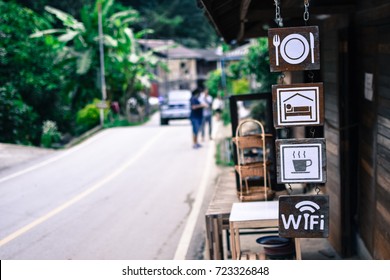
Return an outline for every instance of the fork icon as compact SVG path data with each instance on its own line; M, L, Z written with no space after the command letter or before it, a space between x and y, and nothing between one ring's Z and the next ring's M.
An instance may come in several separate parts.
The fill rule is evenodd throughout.
M280 39L279 35L274 35L273 38L273 44L275 47L276 64L276 66L279 66L279 51Z

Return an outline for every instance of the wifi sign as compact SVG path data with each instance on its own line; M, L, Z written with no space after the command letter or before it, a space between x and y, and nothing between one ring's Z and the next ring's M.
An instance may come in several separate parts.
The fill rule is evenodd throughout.
M320 237L318 238L328 237L329 211L329 197L325 195L315 195L313 196L283 196L279 197L279 235L282 237L288 237L299 238L304 237L311 238Z

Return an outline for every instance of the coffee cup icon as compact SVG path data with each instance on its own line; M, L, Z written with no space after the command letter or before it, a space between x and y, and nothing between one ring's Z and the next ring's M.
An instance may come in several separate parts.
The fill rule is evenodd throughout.
M312 165L312 160L310 159L293 159L293 163L295 172L300 173L306 172L307 168L308 167Z

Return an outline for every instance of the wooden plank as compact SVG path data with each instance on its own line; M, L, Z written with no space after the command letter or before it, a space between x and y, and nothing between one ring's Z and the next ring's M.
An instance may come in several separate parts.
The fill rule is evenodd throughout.
M327 140L327 152L331 153L332 155L337 156L339 155L339 145L337 143L329 142Z
M317 26L305 26L303 27L275 28L270 28L268 31L269 53L270 61L270 68L271 72L291 71L312 70L320 69L319 31Z
M386 139L390 139L390 128L384 126L380 124L378 124L378 133L382 135L382 136L388 138Z
M378 115L377 120L378 124L390 129L390 119L382 116L380 115Z
M376 175L377 180L377 184L383 188L387 193L384 195L388 195L386 196L390 197L390 172L385 169L381 166L377 166L377 177Z
M378 201L376 204L377 215L374 234L375 238L374 245L375 249L374 250L374 255L376 259L390 259L390 212L385 205L388 205L389 201L382 201L384 202Z
M379 145L377 148L377 164L382 167L388 172L390 173L390 150L383 146Z

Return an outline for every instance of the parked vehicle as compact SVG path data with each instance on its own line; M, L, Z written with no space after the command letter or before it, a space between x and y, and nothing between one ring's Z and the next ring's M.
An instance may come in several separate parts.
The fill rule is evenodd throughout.
M187 119L190 117L191 110L190 106L191 90L174 90L169 92L166 100L163 100L160 106L160 125L168 125L170 120Z

